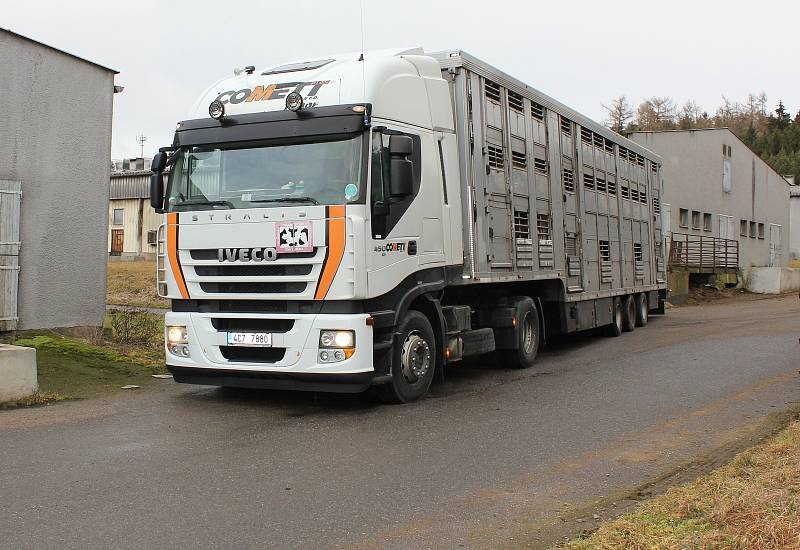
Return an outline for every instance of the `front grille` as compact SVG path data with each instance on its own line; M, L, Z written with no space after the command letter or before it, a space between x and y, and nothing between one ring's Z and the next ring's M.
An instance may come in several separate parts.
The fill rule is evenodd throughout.
M298 294L304 292L307 287L307 283L303 282L289 282L285 283L279 282L201 282L199 284L202 291L209 294L229 294L264 293L287 294Z
M211 321L215 329L219 331L247 331L258 332L285 333L292 329L294 325L294 319L270 319L248 318L212 318Z
M190 251L190 255L193 260L219 260L218 249L194 249ZM312 250L314 251L301 253L290 253L278 254L276 258L293 258L302 259L313 258L316 253L316 249Z
M286 348L256 347L224 346L220 346L220 352L228 361L235 362L275 363L283 359L286 352Z
M263 264L243 265L203 266L199 265L194 267L195 271L198 276L302 276L309 275L313 268L313 264L299 265L267 265Z

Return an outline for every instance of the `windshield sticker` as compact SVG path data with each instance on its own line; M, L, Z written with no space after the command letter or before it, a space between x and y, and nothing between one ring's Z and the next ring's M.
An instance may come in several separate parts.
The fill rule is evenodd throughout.
M276 224L276 240L277 244L276 249L277 253L296 253L313 252L312 233L312 226L310 222L290 222Z
M252 193L243 193L241 196L241 201L245 202L249 202L252 201Z
M344 195L346 200L351 201L357 197L358 193L358 189L357 185L351 183L347 184L344 190Z
M301 93L303 89L311 87L305 95L305 99L315 98L320 89L331 82L329 79L324 81L296 82L290 82L256 86L254 89L246 88L238 90L229 90L221 93L215 98L224 104L238 104L244 102L262 101L276 99L284 99L289 93L294 92Z

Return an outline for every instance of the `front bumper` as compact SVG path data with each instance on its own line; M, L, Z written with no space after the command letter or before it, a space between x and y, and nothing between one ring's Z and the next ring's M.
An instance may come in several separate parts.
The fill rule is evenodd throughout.
M348 393L360 393L366 390L373 382L374 372L369 372L349 374L298 374L286 372L266 372L262 371L187 367L168 365L168 369L172 374L176 382L194 384L249 388Z
M187 327L190 357L178 357L166 351L166 364L178 382L249 387L307 389L318 391L317 386L342 385L334 391L363 391L373 379L373 328L366 324L368 314L287 314L168 312L165 318L165 325L182 325ZM355 334L355 353L348 359L334 363L318 363L320 329L354 330ZM227 333L230 327L246 326L248 331L272 333L272 346L261 348L227 346Z

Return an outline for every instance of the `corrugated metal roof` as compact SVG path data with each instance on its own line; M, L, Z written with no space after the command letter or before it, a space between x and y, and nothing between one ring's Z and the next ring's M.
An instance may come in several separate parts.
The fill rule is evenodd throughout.
M119 172L111 174L110 189L110 199L149 198L149 184L151 171L138 171L132 172Z

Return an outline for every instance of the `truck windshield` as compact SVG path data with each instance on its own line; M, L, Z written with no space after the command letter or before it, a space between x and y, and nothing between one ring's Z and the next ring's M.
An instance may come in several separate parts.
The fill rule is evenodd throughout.
M365 158L362 154L364 135L334 140L276 144L272 143L199 146L180 149L170 172L168 192L168 209L172 211L285 206L289 204L341 204L364 202L364 190Z

